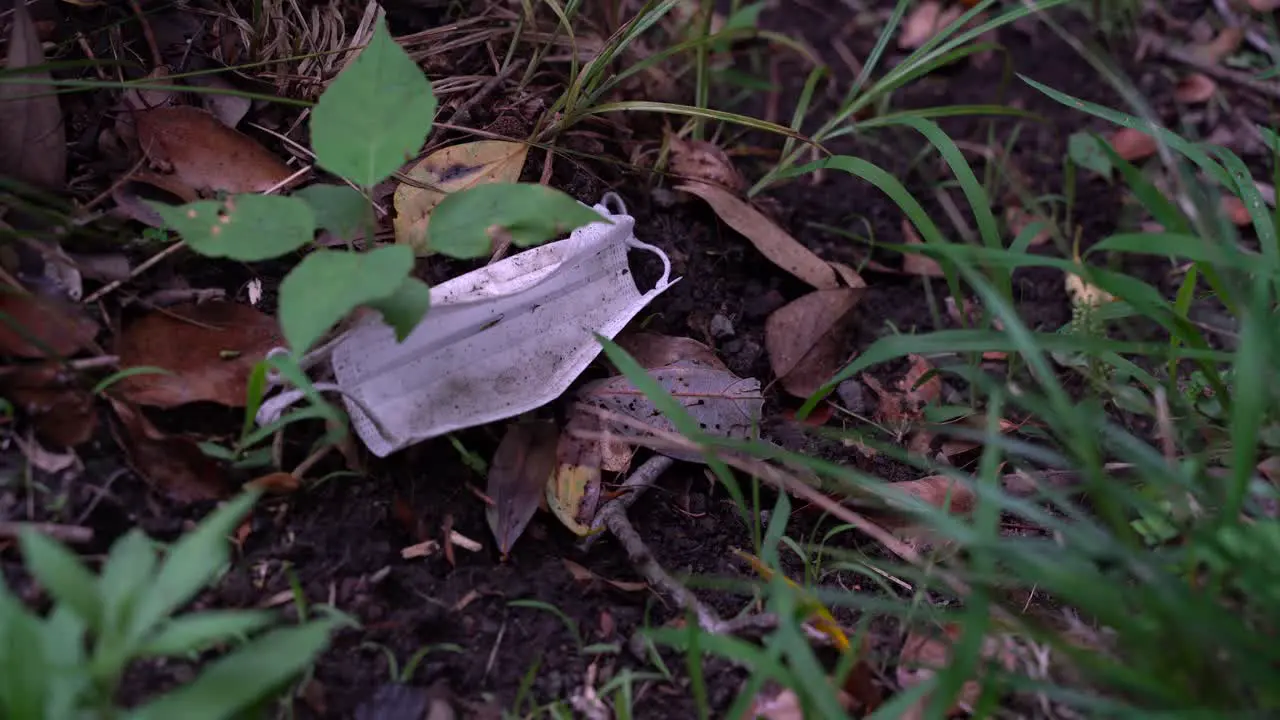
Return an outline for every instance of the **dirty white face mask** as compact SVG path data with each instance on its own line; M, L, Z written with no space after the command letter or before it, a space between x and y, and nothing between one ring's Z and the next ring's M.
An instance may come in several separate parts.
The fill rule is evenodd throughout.
M377 313L370 313L349 330L302 361L307 368L328 357L336 382L315 384L318 389L341 392L354 429L372 453L380 457L423 440L457 430L512 417L558 398L601 351L593 332L612 338L653 299L673 284L669 259L659 248L638 241L633 234L634 221L617 195L609 192L593 209L609 220L578 228L566 239L530 249L432 288L430 310L405 340L397 343L394 332ZM633 248L655 253L662 261L663 274L651 291L641 292L628 266L627 252ZM256 420L264 425L277 419L283 410L302 396L294 389L264 401Z

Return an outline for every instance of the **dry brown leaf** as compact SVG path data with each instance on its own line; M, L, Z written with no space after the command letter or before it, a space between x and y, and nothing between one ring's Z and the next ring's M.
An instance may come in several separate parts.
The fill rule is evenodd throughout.
M904 20L898 42L898 48L905 50L913 50L922 46L941 30L955 21L963 12L963 8L956 6L946 6L939 0L927 0L915 8Z
M129 108L135 111L148 110L163 107L171 107L177 104L177 91L148 89L128 88L122 94L122 98ZM154 69L145 76L144 80L153 81L157 85L172 85L176 82L168 78L171 74L167 66L161 66ZM124 122L128 122L127 113L120 119ZM136 132L131 130L124 130L125 133Z
M430 187L421 187L402 182L395 191L394 204L397 213L394 222L396 243L410 245L419 255L428 253L427 232L430 214L447 195L483 184L518 181L527 157L529 146L520 142L496 140L484 140L450 146L433 152L406 173L415 181Z
M763 254L776 265L817 289L832 289L838 287L836 273L828 264L757 210L748 203L722 188L701 183L679 185L675 189L690 193L701 198L709 204L721 220L748 239Z
M931 363L922 356L913 354L909 356L911 365L907 373L899 382L898 386L909 404L918 410L935 401L941 396L942 388L942 382L940 377L935 371Z
M684 140L675 136L670 136L671 156L671 169L677 175L686 180L706 182L734 192L740 192L745 188L746 183L724 150L711 142L700 140Z
M1052 232L1047 221L1030 213L1020 206L1011 205L1005 208L1005 220L1008 227L1011 239L1019 236L1027 227L1036 222L1042 222L1043 226L1030 241L1029 247L1037 247L1052 239Z
M295 492L302 486L298 477L289 472L277 471L258 477L244 484L245 489L259 489L266 493L277 494L290 494Z
M615 342L636 360L641 367L651 369L669 365L682 360L692 360L727 371L727 368L710 347L691 338L665 335L642 331L627 331L615 338Z
M282 183L294 172L278 158L251 138L223 124L213 115L202 109L181 106L159 108L135 112L134 116L139 144L150 161L156 166L171 173L175 181L192 192L203 194L219 191L231 193L263 192Z
M119 381L113 390L124 400L145 405L168 408L199 401L213 402L232 407L243 407L246 403L249 377L254 367L272 348L283 346L284 342L276 320L247 305L228 302L177 305L162 312L153 312L130 324L118 338L116 348L122 369L147 366L161 368L170 374L148 373L130 376Z
M944 277L945 273L937 260L919 253L905 253L903 261L903 271L907 274L928 277ZM911 245L925 245L913 225L908 218L903 218L901 222L904 244Z
M67 153L64 123L58 96L50 83L51 77L47 70L6 77L10 81L23 77L30 81L22 84L10 82L0 84L0 174L26 183L60 191L65 185ZM24 2L13 3L13 17L5 69L9 71L42 65L45 61L37 29Z
M839 288L828 290L817 290L794 301L770 314L765 323L765 344L773 371L788 392L799 397L809 397L834 375L842 359L843 337L847 329L841 322L857 303L863 292L850 288Z
M1244 38L1244 30L1239 27L1226 27L1210 42L1194 46L1190 50L1192 55L1203 62L1210 64L1218 64L1225 58L1233 54L1239 49Z
M1122 128L1112 133L1108 141L1112 147L1122 158L1131 162L1147 158L1156 153L1158 147L1155 138L1148 134L1133 128Z
M637 582L610 580L599 575L585 567L565 557L563 563L575 581L588 585L600 582L606 583L625 592L637 592L646 590L649 586L644 582Z
M239 88L218 75L210 74L190 76L186 79L187 83L200 87L212 88L223 92L206 92L198 93L202 106L211 113L222 123L230 128L236 128L252 107L252 100L239 94L232 94Z
M1174 90L1174 96L1177 101L1188 104L1199 104L1207 102L1214 96L1217 90L1217 83L1210 77L1202 73L1192 73L1181 80Z
M501 552L506 555L523 532L540 505L547 484L555 468L559 429L549 420L510 423L490 463L486 493L493 502L486 510L486 519Z
M936 475L910 481L892 482L888 487L892 490L908 495L955 514L963 515L972 512L977 497L971 488L945 475Z
M1252 224L1253 220L1246 205L1239 197L1232 195L1223 195L1221 202L1221 207L1222 211L1234 225L1244 227Z
M837 262L829 262L828 264L834 269L836 273L846 286L850 288L860 289L866 287L866 283L857 271L843 263Z
M1258 464L1256 468L1267 480L1274 484L1280 484L1280 456L1272 456L1265 459Z
M185 437L167 435L158 430L137 406L109 397L122 431L117 433L118 442L125 451L131 467L155 489L180 502L190 502L225 498L230 494L231 488L222 469L210 458L204 454L193 440Z
M1247 0L1249 7L1253 10L1259 12L1272 12L1280 8L1280 0Z
M90 347L98 331L98 326L77 307L49 298L42 298L4 286L0 288L0 354L32 358L45 358L47 352L60 357L72 356Z
M30 419L38 439L45 445L57 447L74 447L89 441L97 427L97 414L92 394L77 384L76 377L66 372L61 364L51 362L34 366L20 367L0 377L0 392Z
M904 690L923 683L949 664L951 647L962 635L959 625L952 623L945 626L940 636L916 632L909 634L900 653L896 676L899 686ZM995 660L1011 672L1015 669L1017 648L1006 634L997 638L989 637L983 638L982 657L988 660ZM982 688L978 680L966 680L954 704L948 711L948 715L959 710L972 711L973 706L981 696ZM928 694L918 700L903 714L902 718L922 718L931 698Z
M576 534L583 536L590 534L595 515L602 498L601 477L604 450L598 440L582 437L581 433L600 432L602 424L599 416L575 404L564 429L560 434L556 448L554 474L550 483L545 484L545 496L548 507L560 522Z

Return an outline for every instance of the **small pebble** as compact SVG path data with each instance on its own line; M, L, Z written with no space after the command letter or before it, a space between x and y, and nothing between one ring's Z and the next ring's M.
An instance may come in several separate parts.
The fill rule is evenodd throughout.
M710 333L717 339L735 336L735 330L731 320L722 314L717 314L712 317L709 326Z
M864 386L859 380L849 379L840 383L837 387L837 394L845 408L854 414L866 416L872 409L867 396L867 392Z

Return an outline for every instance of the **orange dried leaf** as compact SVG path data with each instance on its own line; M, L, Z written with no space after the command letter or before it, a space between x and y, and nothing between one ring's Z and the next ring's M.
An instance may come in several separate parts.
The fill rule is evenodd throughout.
M908 495L955 514L967 514L972 511L977 497L971 488L947 476L935 475L915 480L895 482L888 485L891 490Z
M685 140L671 135L670 142L672 172L686 180L706 182L736 192L742 191L746 184L730 158L719 146L704 140Z
M1235 53L1240 47L1244 39L1244 30L1237 26L1223 28L1212 41L1191 48L1191 54L1203 62L1210 64L1220 63L1223 59Z
M1133 161L1144 159L1156 153L1158 147L1155 138L1148 134L1133 128L1121 128L1112 134L1108 141L1117 154L1126 160Z
M283 346L284 342L276 320L247 305L227 302L214 302L202 304L186 304L149 314L129 325L116 342L121 368L153 367L165 370L168 374L148 372L124 378L113 388L122 399L145 405L168 408L199 401L213 402L232 407L242 407L246 404L249 377L254 367L274 347Z
M911 365L907 373L899 383L898 387L904 394L908 402L918 410L940 398L942 391L942 381L930 362L922 356L911 354L909 358Z
M58 301L20 292L4 286L0 291L0 353L29 358L44 358L48 353L61 357L71 356L88 348L92 343L98 331L98 325L74 307Z
M490 463L486 493L494 502L486 510L486 518L500 550L505 556L520 536L538 508L546 486L555 467L559 431L553 423L545 421L513 423L509 426Z
M857 303L862 291L849 288L813 291L775 311L767 318L765 326L765 343L772 369L788 392L799 397L808 397L833 376L842 361L843 336L848 329L841 322Z
M22 367L0 378L0 392L29 418L39 440L46 445L58 447L74 447L90 440L97 427L97 414L92 395L85 389L76 385L76 378L64 372L61 364L50 363L31 367Z
M155 489L178 501L189 502L224 498L229 495L230 488L220 467L200 450L195 442L185 437L167 435L158 430L136 406L113 398L109 398L123 432L116 435L127 456L131 467Z
M282 182L294 172L278 158L248 136L224 125L213 115L201 109L180 106L157 108L134 113L139 144L146 155L156 166L171 170L175 180L193 191L203 194L215 191L234 193L262 192Z
M290 472L273 472L254 479L245 484L246 489L257 488L267 493L280 494L290 494L297 491L301 485L300 480Z
M692 338L666 335L641 331L627 331L615 338L615 342L636 360L643 368L652 369L672 364L684 360L691 360L727 371L727 368L710 347Z
M944 277L945 274L940 264L933 258L917 253L906 253L903 259L903 271L907 274L928 277ZM907 218L903 218L901 224L904 243L908 245L924 245L923 241L918 234L913 224Z
M1177 101L1188 104L1201 104L1209 101L1217 92L1217 83L1210 77L1202 73L1192 73L1181 80L1174 90L1174 96Z
M905 50L913 50L922 46L941 30L955 21L964 12L962 7L947 7L939 0L927 0L915 8L904 21L898 41L898 48Z

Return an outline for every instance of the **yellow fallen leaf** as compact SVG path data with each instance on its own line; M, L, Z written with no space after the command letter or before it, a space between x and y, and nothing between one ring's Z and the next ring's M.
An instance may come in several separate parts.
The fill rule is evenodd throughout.
M814 628L828 637L839 650L844 653L852 652L851 644L847 636L827 608L807 591L789 578L783 576L784 583L797 592L800 599L799 608L807 614ZM771 580L775 573L759 558L749 553L735 548L733 552L749 564L766 581Z
M450 146L432 153L407 173L409 177L424 187L402 182L394 194L395 219L394 228L396 243L410 245L418 255L424 255L430 252L427 246L427 228L431 212L449 194L484 184L519 181L529 147L521 142L486 140Z

